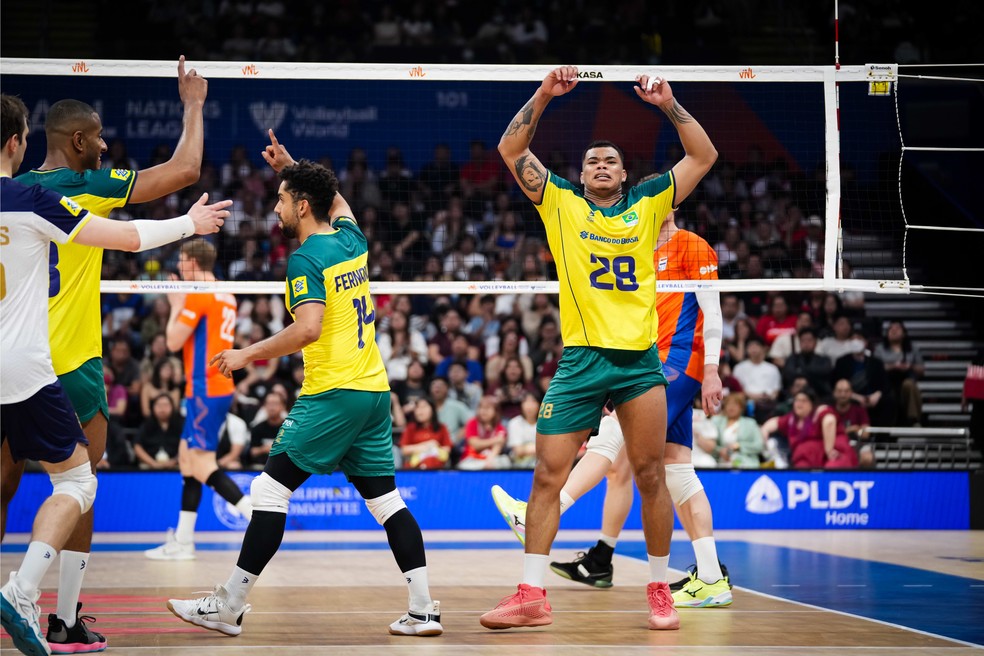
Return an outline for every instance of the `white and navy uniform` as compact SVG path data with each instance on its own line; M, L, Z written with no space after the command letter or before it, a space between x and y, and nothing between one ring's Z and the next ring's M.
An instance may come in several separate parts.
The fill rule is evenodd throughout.
M51 241L69 243L92 216L74 201L38 186L28 187L9 178L0 178L0 407L0 433L9 441L12 455L17 460L25 458L57 463L66 460L74 451L77 443L87 443L72 406L54 373L48 337L49 250Z

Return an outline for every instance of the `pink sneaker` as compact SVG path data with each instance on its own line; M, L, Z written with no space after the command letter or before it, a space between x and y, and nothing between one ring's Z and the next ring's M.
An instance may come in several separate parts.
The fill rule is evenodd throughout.
M679 615L674 605L674 601L667 582L656 583L652 582L647 585L647 594L650 611L648 623L651 630L677 630L681 627Z
M482 615L479 622L488 629L500 629L548 625L552 623L551 608L546 599L546 589L532 587L526 584L519 584L517 593L504 598L494 609ZM670 603L672 608L672 598Z

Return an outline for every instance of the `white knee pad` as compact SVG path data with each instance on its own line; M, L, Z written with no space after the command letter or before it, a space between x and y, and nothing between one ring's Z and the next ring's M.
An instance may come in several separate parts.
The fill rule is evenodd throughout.
M703 487L692 464L667 464L665 468L666 485L674 503L678 506L684 503L695 494L701 491Z
M86 513L92 506L97 492L97 480L91 469L89 462L63 472L48 474L53 487L52 495L65 495L73 498L79 503L82 514Z
M289 506L289 502L293 492L288 488L274 479L265 472L253 479L250 488L250 495L254 511L257 510L261 511L287 513Z
M598 434L590 438L588 442L587 450L602 456L612 462L617 458L624 445L624 437L619 422L611 416L606 416L601 419L598 431Z
M378 497L365 500L367 508L377 521L379 525L383 525L387 520L398 512L406 507L405 503L397 489Z

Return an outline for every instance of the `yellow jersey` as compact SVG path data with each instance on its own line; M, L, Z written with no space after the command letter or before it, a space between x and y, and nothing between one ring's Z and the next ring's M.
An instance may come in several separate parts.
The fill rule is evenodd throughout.
M536 206L544 224L551 252L556 263L560 288L561 330L564 346L585 346L625 350L647 350L657 341L658 319L655 311L656 279L653 257L654 246L664 217L672 207L675 185L671 172L632 187L619 203L611 207L598 207L586 200L578 187L550 171L541 203Z
M100 294L103 249L74 243L57 244L52 242L49 253L49 338L55 374L60 375L74 371L87 361L102 356L102 325ZM67 168L49 170L32 170L15 178L26 185L41 185L71 199L95 215L107 217L113 209L124 206L130 198L138 171L119 169L86 170L83 174Z
M316 394L334 389L373 391L386 391L390 389L384 363L375 341L375 311L369 289L366 239L354 220L343 217L336 220L333 232L311 234L288 259L286 305L293 318L297 306L310 302L316 302L326 305L320 338L303 348L304 376L300 396Z

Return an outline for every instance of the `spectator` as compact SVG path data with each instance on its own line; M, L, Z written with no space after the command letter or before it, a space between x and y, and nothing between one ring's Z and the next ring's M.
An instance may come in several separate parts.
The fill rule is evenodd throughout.
M183 365L181 360L168 351L166 343L166 336L164 332L160 332L153 335L145 349L144 356L140 363L140 375L142 380L146 382L150 379L156 366L160 361L165 360L169 361L173 366L175 374L175 379L179 381L183 380Z
M459 168L452 160L450 147L445 143L438 143L434 148L432 160L421 167L417 180L418 186L422 193L429 213L436 212L443 204L444 199L456 194L458 190Z
M765 360L765 346L763 340L756 335L752 335L746 342L748 359L738 363L734 366L733 375L739 382L745 395L754 405L754 416L759 423L764 422L770 415L775 406L782 388L782 380L780 371L775 365Z
M481 385L484 379L484 369L479 361L470 356L469 352L471 343L467 335L461 333L453 336L451 353L440 362L435 369L435 375L442 376L447 376L452 362L464 364L468 372L467 381Z
M471 232L463 232L458 238L456 246L444 259L443 271L445 275L454 280L467 280L473 268L479 267L487 279L489 268L488 261L485 255L477 250L477 238Z
M966 412L970 409L970 422L969 426L970 436L977 451L984 454L984 348L968 366L963 385L961 401L961 411Z
M734 338L726 344L727 359L732 365L736 365L741 362L747 359L747 344L748 340L756 335L753 320L747 317L744 317L736 321L734 328Z
M422 397L417 400L412 414L400 439L400 448L404 461L404 467L410 469L441 469L446 467L450 456L452 443L447 429L439 420L433 404L427 397Z
M394 311L389 314L388 328L378 331L376 339L380 354L386 366L387 375L391 383L406 379L410 362L415 360L425 365L427 361L427 344L423 334L419 331L410 327L409 320L406 314L401 311Z
M832 408L838 419L840 426L839 430L843 432L852 440L859 444L859 466L867 468L874 465L874 454L872 446L869 441L870 435L868 431L870 420L868 414L863 405L854 400L854 392L848 379L841 379L836 382L833 392L834 403Z
M251 437L248 424L241 417L230 411L226 416L226 420L220 428L219 435L219 443L216 452L218 466L225 470L241 470L244 464L246 449L250 444Z
M803 310L797 314L795 327L794 331L788 332L778 336L771 345L768 351L768 359L782 369L787 359L792 355L800 352L799 333L802 329L809 327L813 328L813 316L809 311Z
M506 426L508 451L512 466L516 468L531 469L535 466L536 460L535 440L536 436L536 426L540 405L539 397L535 392L529 391L524 393L521 403L521 413L509 420Z
M449 306L442 306L437 309L438 317L437 321L438 331L428 341L428 361L435 366L439 364L452 353L451 345L455 336L463 332L461 316L457 310Z
M795 333L797 318L790 314L787 300L781 293L772 297L769 306L769 312L760 317L756 326L756 332L765 342L767 346L771 346L778 336Z
M850 319L846 314L840 313L833 319L831 335L821 339L815 352L828 358L835 364L840 357L854 352L856 346L852 341L852 324Z
M171 397L166 394L160 394L152 402L150 415L143 423L135 439L134 452L141 469L172 469L177 466L183 421Z
M259 421L255 420L250 427L251 438L249 453L249 461L253 468L261 469L266 463L272 446L287 415L287 406L286 399L282 393L270 390L265 396L262 410L266 411Z
M476 416L469 420L465 428L465 447L459 468L471 470L482 469L499 469L507 467L511 464L508 456L504 454L507 438L506 428L502 425L498 403L495 397L486 395L480 401Z
M390 210L398 203L408 207L410 202L410 192L412 184L412 174L405 164L402 152L398 147L389 147L386 153L386 165L379 177L379 187L384 204L382 209Z
M796 343L798 351L786 359L782 370L784 386L788 390L795 379L802 376L811 388L822 398L826 398L830 392L830 377L833 365L829 359L816 353L816 347L818 342L816 331L810 327L803 327L799 332Z
M463 402L449 396L450 385L448 379L444 377L436 376L430 381L430 397L436 410L438 419L447 429L454 446L458 447L462 442L464 428L468 421L474 416L474 412Z
M157 362L150 378L142 386L140 396L141 415L145 418L150 417L152 401L161 394L166 394L171 397L175 407L180 407L183 392L181 382L177 378L173 363L170 359L164 359Z
M817 311L816 321L815 324L821 339L825 339L835 334L834 324L841 315L845 315L843 304L840 298L835 294L827 292L824 296ZM850 318L848 315L848 322L850 325Z
M530 354L535 370L539 370L545 363L559 360L563 350L563 344L558 321L549 316L544 317L537 332L536 344Z
M500 411L504 422L521 414L521 405L525 394L535 391L535 387L530 379L526 375L524 367L518 357L508 357L497 380L490 382L487 392L495 396L499 403Z
M754 419L745 415L747 400L743 393L734 392L727 395L722 403L722 412L711 419L717 431L717 439L713 453L719 466L741 468L758 468L760 464L760 457L764 444L759 426Z
M722 325L722 339L726 342L730 342L734 340L735 336L735 327L737 322L745 317L744 313L741 309L739 297L733 293L722 293L720 296L721 303Z
M392 390L397 396L400 406L405 414L411 414L417 399L427 395L428 383L426 379L426 370L423 364L418 360L411 360L407 368L407 375L405 380L396 380L391 385Z
M521 318L521 325L523 333L528 336L532 336L531 346L535 348L539 346L539 336L544 320L549 317L558 327L560 319L559 311L550 295L541 293L537 293L531 297L525 296L520 298L520 303L523 307Z
M797 469L844 468L857 467L857 455L849 443L846 434L841 431L836 415L828 406L817 406L812 392L804 389L795 396L792 411L782 416L769 419L762 427L762 435L765 440L778 433L788 441L792 466Z
M885 426L893 425L894 410L886 400L887 382L884 365L881 360L871 355L867 349L863 334L857 331L852 334L851 343L851 352L840 357L834 364L832 380L848 379L855 393L855 397L866 409L876 425Z
M153 298L150 304L150 313L141 321L140 334L140 339L142 344L147 345L151 343L157 334L164 334L170 313L170 306L166 296L160 295Z
M695 396L695 405L691 408L692 418L693 444L691 461L695 468L712 469L718 466L716 451L719 433L711 418L706 415L700 405L700 398Z
M117 337L112 341L107 363L113 374L114 383L125 387L127 394L126 412L123 418L123 428L134 428L139 427L143 420L140 402L140 392L142 385L139 362L132 355L130 343L127 339Z
M891 425L902 426L921 425L922 403L918 382L926 370L920 349L911 341L904 323L898 319L889 322L886 328L883 341L875 347L874 356L883 362L887 379L887 386L889 407L895 410L890 417Z
M451 363L448 369L449 393L449 397L456 399L466 404L472 412L476 412L480 401L483 395L482 385L468 381L468 370L465 363L456 361Z
M469 304L469 314L470 318L464 330L474 340L483 345L490 339L498 335L500 330L500 322L495 311L496 302L494 296L490 294L473 296Z
M484 141L477 139L470 143L470 159L460 168L460 185L463 197L476 211L480 212L485 201L491 200L500 183L500 163L487 148Z
M104 382L106 389L107 399L109 411L109 424L116 424L119 429L123 429L123 423L126 413L128 400L128 396L125 387L115 382L115 375L108 365L104 364L103 368L104 372Z
M236 385L238 394L258 399L265 396L273 382L279 366L279 359L275 358L257 359L247 364L243 369L245 375ZM247 346L258 342L271 336L271 330L262 322L253 322L250 329L248 338L243 346Z
M533 361L529 356L522 353L522 345L524 341L516 328L502 333L500 340L501 347L499 351L487 358L485 369L485 380L494 381L498 379L508 359L513 358L518 359L522 365L524 376L527 381L532 380L534 371Z

